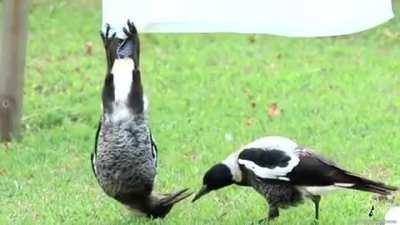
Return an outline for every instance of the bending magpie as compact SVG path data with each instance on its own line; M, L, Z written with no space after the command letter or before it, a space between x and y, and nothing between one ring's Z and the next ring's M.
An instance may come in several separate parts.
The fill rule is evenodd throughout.
M128 22L128 29L124 28L127 39L116 38L115 34L109 35L110 27L108 26L105 33L101 33L106 52L107 64L107 72L102 93L102 99L103 113L97 129L94 152L91 156L92 169L101 187L105 193L134 211L145 215L151 218L162 218L166 216L174 204L188 197L187 188L173 194L159 195L153 190L157 166L157 148L149 127L147 113L147 101L144 95L139 67L139 39L134 23Z
M307 198L311 199L315 205L315 218L319 219L319 204L322 193L338 188L352 189L380 194L381 195L388 195L398 188L389 186L382 183L363 178L339 167L333 162L325 158L311 150L300 146L296 143L288 138L276 136L269 136L257 140L243 147L238 151L230 155L223 161L210 168L205 174L203 178L203 186L191 202L198 200L202 196L212 191L234 184L245 186L251 186L267 200L269 207L268 217L262 221L271 220L279 216L279 209L297 205Z

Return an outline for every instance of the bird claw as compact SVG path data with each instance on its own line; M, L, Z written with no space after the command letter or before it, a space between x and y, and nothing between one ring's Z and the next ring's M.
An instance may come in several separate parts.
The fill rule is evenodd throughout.
M127 30L124 26L123 31L127 36L129 38L135 37L137 34L137 30L134 24L134 23L129 20L128 19L127 24L128 29Z
M112 41L116 36L116 35L115 31L111 36L110 38L110 34L111 28L109 24L106 24L106 29L105 34L102 30L100 33L102 40L106 50L107 51Z
M112 53L110 49L113 42L116 38L116 33L114 32L110 38L110 34L111 28L109 24L106 24L106 28L105 33L102 31L101 30L100 35L102 39L106 54L107 66L107 70L110 71L113 64L113 57L114 53Z
M257 221L254 221L250 224L253 225L265 225L269 224L269 220L266 218L262 219L261 219Z

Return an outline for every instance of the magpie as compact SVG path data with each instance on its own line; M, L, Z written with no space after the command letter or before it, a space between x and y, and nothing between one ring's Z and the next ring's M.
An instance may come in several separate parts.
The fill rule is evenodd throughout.
M300 146L296 143L288 138L276 136L268 136L256 140L246 145L236 152L230 155L223 161L210 168L205 174L203 178L203 186L191 202L194 202L204 195L210 192L227 186L233 184L252 187L265 198L269 206L268 216L259 222L270 221L279 216L279 208L284 209L302 203L305 198L311 199L315 206L315 219L318 220L319 216L319 202L323 193L338 188L352 189L380 194L381 195L388 195L392 192L398 190L397 187L388 186L380 182L373 181L359 176L353 173L341 168L334 163L311 150Z
M101 33L106 54L107 64L107 71L102 92L102 104L103 112L96 133L94 151L91 156L92 169L99 184L106 194L115 199L133 211L151 218L163 218L168 214L174 204L190 196L187 188L175 193L162 195L154 192L154 184L157 171L157 147L150 131L147 113L148 104L143 92L139 67L139 56L140 50L138 34L134 24L128 21L128 29L124 28L125 39L117 38L115 34L110 34L110 26L107 26L105 33Z

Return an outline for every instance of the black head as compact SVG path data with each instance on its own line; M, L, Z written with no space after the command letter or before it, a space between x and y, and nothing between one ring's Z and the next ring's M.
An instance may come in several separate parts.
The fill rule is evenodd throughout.
M200 198L202 196L206 194L211 191L219 189L229 185L233 184L233 177L229 167L221 163L215 165L207 171L203 178L203 185L201 189L196 195L192 201L193 202Z

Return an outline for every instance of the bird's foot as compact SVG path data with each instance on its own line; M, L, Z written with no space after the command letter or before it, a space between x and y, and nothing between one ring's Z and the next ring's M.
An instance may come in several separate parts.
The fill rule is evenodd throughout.
M266 218L261 219L256 221L251 222L251 224L249 225L267 225L271 222Z
M128 19L127 24L128 29L124 27L123 30L123 31L127 36L128 38L132 38L137 37L138 32L137 31L136 27L135 27L134 23L129 20Z
M257 223L259 225L264 225L269 224L269 220L266 218L260 220L258 220Z
M106 28L105 32L101 31L100 33L104 46L107 52L109 48L109 47L111 44L112 40L116 37L116 33L114 32L111 36L110 38L110 34L111 28L109 24L106 24Z

